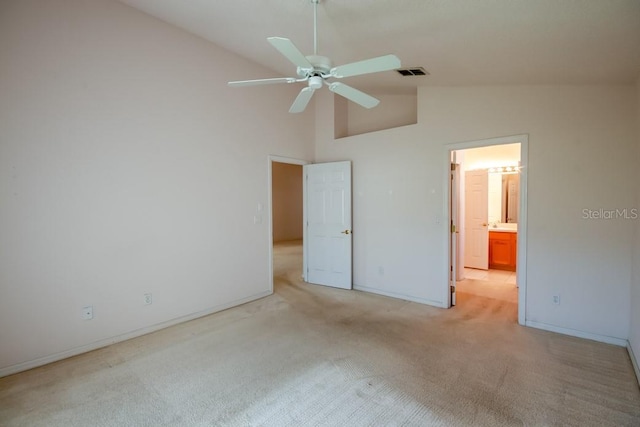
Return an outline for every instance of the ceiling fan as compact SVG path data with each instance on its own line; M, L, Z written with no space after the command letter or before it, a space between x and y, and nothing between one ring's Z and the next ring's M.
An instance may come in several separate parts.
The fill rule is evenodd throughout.
M297 67L297 77L272 78L229 82L229 86L233 87L269 84L306 82L308 86L301 90L290 108L289 113L299 113L305 110L315 90L320 89L323 85L327 85L329 90L350 100L366 108L373 108L379 104L379 100L361 91L340 82L333 82L329 80L397 69L401 66L400 59L394 55L387 55L333 67L331 60L327 57L318 55L317 30L317 6L320 0L310 0L314 7L314 54L306 56L287 38L277 37L271 37L267 39L281 54Z

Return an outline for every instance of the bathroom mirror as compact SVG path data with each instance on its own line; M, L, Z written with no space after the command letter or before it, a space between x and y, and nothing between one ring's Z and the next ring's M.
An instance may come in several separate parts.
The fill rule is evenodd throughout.
M502 174L501 211L501 223L517 223L519 214L519 179L520 177L518 173Z

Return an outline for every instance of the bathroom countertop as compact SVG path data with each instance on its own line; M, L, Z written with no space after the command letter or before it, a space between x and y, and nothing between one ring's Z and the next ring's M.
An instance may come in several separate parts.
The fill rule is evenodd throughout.
M489 231L498 232L518 233L517 232L517 224L513 223L501 223L496 226L489 226Z

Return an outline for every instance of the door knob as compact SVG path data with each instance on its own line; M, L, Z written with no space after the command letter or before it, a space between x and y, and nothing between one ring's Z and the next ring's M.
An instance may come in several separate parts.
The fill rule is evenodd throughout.
M486 223L482 223L482 227L483 226L485 227L489 225Z
M345 234L349 235L351 232L350 230L345 230L341 232L341 234Z

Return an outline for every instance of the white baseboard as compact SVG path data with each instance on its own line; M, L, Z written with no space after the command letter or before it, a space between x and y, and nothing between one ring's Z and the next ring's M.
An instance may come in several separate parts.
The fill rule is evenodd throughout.
M272 294L272 291L265 291L260 293L244 298L216 306L206 310L194 313L139 329L123 334L98 341L54 354L2 368L0 368L0 378L6 376L21 372L94 350L144 335L172 326L202 317L259 299Z
M573 329L560 327L543 323L532 321L526 321L524 325L535 328L567 335L615 345L626 347L628 342L626 339L590 333Z
M366 286L354 285L353 289L357 290L376 294L395 298L419 303L434 306L441 308L447 308L443 302L426 299L418 298L399 293L384 291L375 288L371 288Z
M637 381L640 387L640 369L639 365L632 348L631 344L628 340L627 343L626 347L633 366Z

